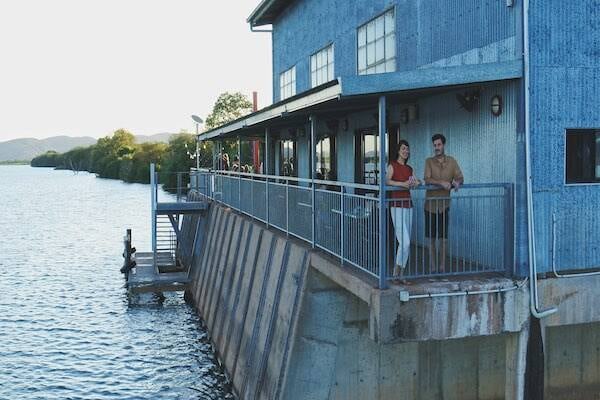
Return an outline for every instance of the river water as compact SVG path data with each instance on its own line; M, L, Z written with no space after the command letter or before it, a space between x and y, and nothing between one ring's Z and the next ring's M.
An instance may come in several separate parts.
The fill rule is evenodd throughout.
M0 399L232 399L223 371L217 364L205 331L193 309L184 302L182 294L170 294L162 298L151 294L141 298L128 299L120 269L122 262L122 238L127 227L133 229L133 242L139 251L150 250L150 189L148 185L130 184L97 178L91 174L21 166L0 166Z

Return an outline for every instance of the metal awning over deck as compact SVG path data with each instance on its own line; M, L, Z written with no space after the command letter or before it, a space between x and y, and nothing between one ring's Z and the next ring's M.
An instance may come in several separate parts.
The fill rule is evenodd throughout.
M411 71L361 76L342 77L274 104L214 129L198 135L198 140L208 140L236 135L257 135L262 128L275 127L279 123L283 125L305 122L308 115L322 113L345 113L377 107L377 99L384 94L392 103L413 102L418 97L482 84L488 82L518 79L522 76L521 60L510 62L423 69Z

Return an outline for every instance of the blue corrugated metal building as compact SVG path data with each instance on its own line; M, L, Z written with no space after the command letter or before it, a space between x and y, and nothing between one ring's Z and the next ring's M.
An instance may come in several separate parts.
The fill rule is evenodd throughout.
M599 213L592 198L598 198L598 156L588 153L587 168L595 168L593 177L584 182L569 183L566 176L567 158L576 158L583 150L596 148L598 113L593 101L600 91L597 68L593 63L598 56L598 29L592 30L598 13L595 2L533 4L525 24L523 4L512 0L454 1L397 1L363 0L350 3L338 0L270 1L264 0L247 19L252 27L271 26L273 41L273 105L241 120L200 135L200 140L259 138L264 143L264 130L271 130L269 173L283 174L284 145L295 159L294 174L300 178L312 178L311 156L309 115L317 116L316 141L331 137L327 145L333 159L326 164L329 180L359 183L375 183L366 177L360 147L378 128L376 117L378 96L386 95L388 143L407 138L412 146L411 162L418 176L422 176L425 158L431 155L430 135L439 131L448 137L447 152L455 156L463 167L467 183L511 183L515 188L514 267L516 275L528 275L526 184L526 109L530 120L532 191L539 271L551 271L553 261L562 269L590 268L598 265L597 246L592 239L600 234L598 223L585 223ZM583 139L574 141L570 156L566 147L567 137L577 129ZM466 110L456 96L475 96L471 111ZM583 200L591 204L586 212L577 208ZM500 103L500 115L492 111L492 101ZM591 250L584 254L576 247L581 243ZM585 233L574 232L574 227L583 225ZM525 93L531 93L530 101L526 108ZM571 221L573 215L582 220L577 224ZM530 64L525 76L525 63Z

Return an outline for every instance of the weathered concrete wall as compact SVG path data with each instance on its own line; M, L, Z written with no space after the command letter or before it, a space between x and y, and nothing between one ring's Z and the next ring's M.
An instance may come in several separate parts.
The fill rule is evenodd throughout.
M207 325L217 352L232 380L236 394L243 399L269 399L278 398L293 336L293 328L308 264L308 251L262 228L247 219L218 206L212 206L207 215L206 229L202 232L203 242L193 259L192 270L193 283L188 296L197 308Z
M544 375L545 399L600 399L600 295L600 276L544 279L539 282L540 299L543 307L557 306L557 312L541 321L544 343Z
M522 382L516 380L522 361L518 358L519 334L510 334L476 337L459 340L431 341L385 344L371 339L369 329L369 308L367 304L318 272L314 268L310 268L291 358L292 365L285 383L284 399L416 399L516 399L522 388Z
M188 236L198 228L197 240L191 258L193 283L187 295L206 323L216 350L233 383L235 393L242 399L503 399L522 399L527 330L526 291L517 290L499 295L482 295L414 300L404 303L399 301L401 286L383 291L330 258L234 212L214 204L200 222L194 218L186 219ZM445 283L446 287L427 286L430 291L484 288L484 284L473 281L469 283ZM410 333L398 328L398 319L412 318L418 322L421 314L421 320ZM505 279L493 285L513 284ZM414 285L412 292L424 289Z

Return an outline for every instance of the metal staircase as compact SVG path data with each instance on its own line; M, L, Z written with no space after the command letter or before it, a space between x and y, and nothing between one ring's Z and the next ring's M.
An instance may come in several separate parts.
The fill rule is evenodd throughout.
M182 239L181 234L181 223L183 215L190 214L198 214L207 209L208 205L205 201L189 201L186 195L189 189L187 184L183 184L184 180L180 178L183 173L177 173L177 187L173 188L177 195L167 201L159 201L159 182L154 163L150 165L151 183L152 225L152 249L154 266L157 273L181 270L185 268L180 261L179 252Z

